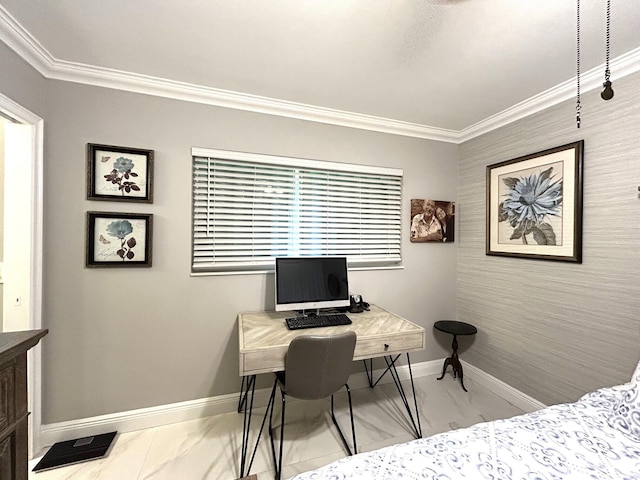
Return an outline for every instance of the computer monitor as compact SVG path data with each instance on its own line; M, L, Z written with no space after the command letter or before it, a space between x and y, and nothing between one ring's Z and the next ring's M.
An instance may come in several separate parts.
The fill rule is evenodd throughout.
M299 310L305 312L313 310L317 311L324 308L348 307L350 303L346 257L323 256L321 257L276 257L275 262L275 311Z

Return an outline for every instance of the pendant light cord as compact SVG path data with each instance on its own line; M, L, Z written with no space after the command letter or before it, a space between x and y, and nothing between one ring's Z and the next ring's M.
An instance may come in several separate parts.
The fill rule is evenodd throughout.
M578 129L581 125L581 116L580 87L580 0L577 0L577 60L576 62L577 66L577 87L576 110L576 123Z
M610 71L609 67L610 55L610 14L611 0L607 1L606 25L606 55L605 82L610 81Z
M610 71L609 67L610 53L610 14L611 0L607 0L606 27L606 49L605 76L605 80L603 84L603 89L601 93L601 98L607 101L614 97L614 93L610 79Z

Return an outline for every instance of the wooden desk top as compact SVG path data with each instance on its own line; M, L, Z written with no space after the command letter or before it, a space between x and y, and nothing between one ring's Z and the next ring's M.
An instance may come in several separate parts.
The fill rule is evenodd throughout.
M353 324L343 326L288 330L284 318L295 316L294 312L250 312L238 314L239 345L239 372L241 376L284 370L284 356L292 339L301 335L323 335L351 330L356 331L357 339L353 360L359 360L425 349L425 329L401 317L371 304L370 311L361 313L347 313Z

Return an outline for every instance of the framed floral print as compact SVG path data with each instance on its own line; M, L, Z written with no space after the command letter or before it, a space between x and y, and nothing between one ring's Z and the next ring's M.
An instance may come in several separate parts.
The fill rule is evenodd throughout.
M86 267L152 267L152 244L153 214L136 214L105 212L87 212L86 225L87 232L86 249Z
M94 144L87 144L87 200L123 201L132 202L153 203L153 163L154 151L150 150Z
M576 142L488 166L486 171L487 191L486 255L494 255L582 263L582 218L583 156L584 140Z

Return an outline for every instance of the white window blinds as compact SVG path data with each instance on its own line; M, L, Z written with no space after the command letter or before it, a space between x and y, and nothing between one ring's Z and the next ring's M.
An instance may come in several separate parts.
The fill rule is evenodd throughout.
M275 256L335 255L348 256L349 266L387 266L401 264L401 214L402 170L225 151L193 148L193 223L192 272L237 272L273 269Z

